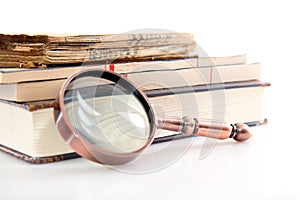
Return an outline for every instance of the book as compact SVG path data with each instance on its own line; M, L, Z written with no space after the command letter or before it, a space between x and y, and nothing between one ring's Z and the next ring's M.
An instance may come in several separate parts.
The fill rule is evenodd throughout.
M213 84L209 86L185 87L151 91L145 92L154 106L156 114L161 117L179 117L185 115L207 119L213 119L214 113L223 112L225 107L225 120L230 123L258 121L263 121L264 117L262 111L262 100L264 88L270 84L257 81L251 81L249 82L241 82L218 84ZM49 101L37 102L19 103L2 100L0 102L0 125L2 129L0 133L0 150L4 151L14 156L29 162L38 164L39 163L52 162L70 158L73 158L78 156L63 140L56 129L53 115L54 109L57 105L53 100ZM175 136L181 133L172 132L163 130L159 130L154 141L162 141L166 138ZM222 92L226 97L226 101L221 101L217 106L210 103L212 93ZM184 100L184 105L179 106L175 101L179 98ZM194 97L199 103L196 107L192 106L191 101Z
M84 62L107 61L139 58L155 56L171 56L186 55L195 50L196 44L192 34L184 33L171 33L142 33L120 34L98 35L27 35L23 34L17 35L10 35L0 34L0 66L5 67L27 68L32 67L43 67L59 65L82 63Z
M164 68L160 66L160 70L156 70L158 64L149 62L141 67L139 67L145 71L132 72L124 71L127 78L137 85L140 88L145 91L150 90L156 90L166 88L201 85L212 84L224 82L232 82L248 80L259 80L260 78L261 65L258 63L235 65L225 65L210 67L194 67L173 69L172 67L179 65L180 66L195 66L197 60L194 59L184 60L185 61L180 60L166 63L164 63ZM54 99L57 97L61 87L65 81L65 79L59 79L55 80L36 81L4 84L0 84L0 98L13 101L21 102ZM105 69L105 66L97 66L97 68ZM239 77L235 75L239 73Z
M192 55L188 57L184 57L176 58L170 57L162 59L161 57L152 57L147 60L138 61L134 62L114 63L114 71L118 73L138 72L145 71L144 67L147 67L148 70L173 69L181 69L195 67L193 66L203 67L223 65L246 64L246 55L241 55L218 57L199 57L196 55ZM49 80L66 78L72 74L83 68L98 65L94 64L88 64L90 65L70 66L66 67L38 68L0 68L0 83L4 84L13 83L26 82L30 81ZM111 65L103 64L102 65L108 68Z

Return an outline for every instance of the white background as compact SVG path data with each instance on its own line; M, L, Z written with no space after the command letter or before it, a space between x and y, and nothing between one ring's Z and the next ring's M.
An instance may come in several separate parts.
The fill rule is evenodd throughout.
M0 16L1 21L0 32L5 33L119 33L141 28L159 28L194 33L198 43L209 55L225 55L247 53L250 59L263 62L263 80L273 83L266 93L265 113L269 120L269 125L253 129L254 135L250 142L239 144L229 142L219 143L208 157L202 160L198 160L201 139L197 140L181 159L169 167L154 173L139 175L125 174L79 159L49 165L33 166L0 153L0 199L60 199L68 197L74 199L194 199L300 199L299 182L300 178L299 167L299 146L300 132L297 126L299 122L299 75L299 60L300 34L299 23L300 15L298 2L290 0L280 1L246 1L236 0L224 1L220 0L194 1L154 1L93 1L89 0L81 1L35 1L31 0L21 1L2 1Z

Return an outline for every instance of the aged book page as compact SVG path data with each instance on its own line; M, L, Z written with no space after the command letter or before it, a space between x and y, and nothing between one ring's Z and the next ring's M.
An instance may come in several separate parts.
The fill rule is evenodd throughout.
M116 60L140 58L152 56L162 56L187 55L195 49L196 45L192 34L184 33L141 33L139 34L134 33L130 34L100 35L55 36L41 35L8 35L0 34L0 67L19 67L23 68L34 67L45 67L53 65L75 64L78 63L100 61L112 61Z

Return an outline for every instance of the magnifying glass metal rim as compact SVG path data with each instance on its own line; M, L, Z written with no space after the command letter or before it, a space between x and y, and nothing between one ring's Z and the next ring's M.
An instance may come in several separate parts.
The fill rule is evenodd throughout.
M81 70L75 73L68 78L61 88L56 102L58 106L55 108L54 115L56 126L60 134L70 147L78 154L83 157L95 162L103 164L112 165L117 165L127 163L133 160L144 150L151 144L154 138L156 131L158 122L156 120L155 114L152 105L148 100L144 93L140 91L136 85L127 79L116 73L110 71L99 69L87 69ZM100 78L104 76L104 79L111 81L115 83L119 80L122 80L122 84L123 83L134 90L134 94L143 105L146 110L149 121L150 127L149 137L147 141L144 146L133 152L127 153L116 153L105 151L97 147L89 142L82 136L76 130L72 125L68 117L65 109L64 102L65 93L69 84L76 78L80 75L84 75L86 73L93 74L93 76Z

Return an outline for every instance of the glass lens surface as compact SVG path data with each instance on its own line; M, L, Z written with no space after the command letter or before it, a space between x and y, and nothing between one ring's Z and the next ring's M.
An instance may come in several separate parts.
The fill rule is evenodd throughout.
M85 74L82 74L71 81L66 90L64 98L64 108L68 118L74 129L87 141L98 148L104 151L114 153L131 153L145 146L150 137L150 121L147 112L140 100L136 96L132 87L127 87L128 83L122 79L113 82L105 78L101 77L101 73L96 75L89 73Z

